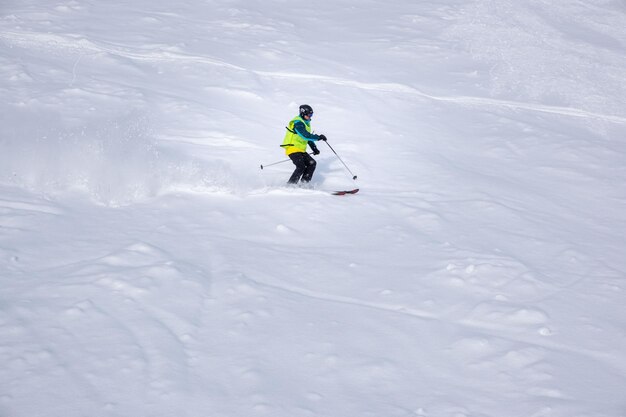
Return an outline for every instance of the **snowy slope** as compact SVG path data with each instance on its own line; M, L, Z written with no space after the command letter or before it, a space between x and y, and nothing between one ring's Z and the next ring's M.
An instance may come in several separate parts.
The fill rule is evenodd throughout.
M626 7L622 1L346 1L293 2L220 0L167 2L8 0L0 6L0 356L0 416L224 416L626 417L626 263L624 237L626 233ZM358 177L356 184L328 146L321 144L314 190L283 188L292 168L288 162L260 170L258 166L282 160L284 126L303 102L316 108L313 123ZM362 188L358 195L335 198L324 191L355 186Z

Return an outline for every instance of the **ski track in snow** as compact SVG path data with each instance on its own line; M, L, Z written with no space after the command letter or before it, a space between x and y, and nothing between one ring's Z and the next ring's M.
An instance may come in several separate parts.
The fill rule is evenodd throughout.
M399 305L393 305L357 299L352 297L322 293L302 288L281 284L271 284L243 275L237 277L257 286L289 294L330 303L336 303L388 313L398 314L424 320L431 320L486 333L489 337L508 340L519 344L539 347L558 352L567 352L602 363L611 368L617 369L626 374L626 366L608 354L554 342L547 340L550 334L549 328L543 326L548 320L541 311L526 308L512 309L503 313L498 313L497 320L493 315L495 311L488 306L475 318L454 318L437 315L426 311ZM535 327L542 326L535 333L540 337L528 337L527 326ZM491 323L483 320L492 315Z
M10 200L0 199L0 210L6 210L8 209L12 211L24 211L29 212L51 214L58 215L63 214L63 211L57 208L52 205L46 205L42 204L23 201Z
M261 77L300 80L310 80L359 89L372 91L412 95L434 101L450 103L466 106L477 107L485 106L551 114L570 117L592 119L619 124L626 124L626 117L596 113L574 108L527 103L480 97L460 96L451 96L447 97L432 95L411 86L394 83L371 83L314 74L258 71L236 65L214 58L185 54L175 50L169 51L165 50L151 51L132 50L121 46L92 41L81 37L74 37L67 35L21 31L3 31L0 35L0 40L10 45L25 48L51 50L64 50L78 55L73 65L71 85L76 77L76 69L82 57L89 55L108 54L140 61L186 63L216 66L235 71L249 73Z
M28 344L28 352L18 358L5 350L1 354L11 370L20 369L25 375L56 367L71 376L71 381L78 383L77 390L101 403L106 403L106 397L115 397L116 388L107 382L116 378L127 379L130 386L139 384L155 395L167 395L173 381L189 383L189 372L197 355L194 336L200 327L209 285L208 274L197 267L171 260L172 256L161 249L143 242L136 242L97 258L81 260L72 264L28 272L28 277L42 277L34 287L21 291L24 301L15 300L4 307L19 314L21 320L13 324L12 331L4 326L0 326L8 341L26 329L25 324L29 323L30 336L20 343ZM60 340L70 343L71 348L61 352ZM55 283L50 277L64 276L61 284ZM106 380L107 384L98 387L98 380ZM160 298L162 293L169 293L169 299ZM98 339L106 341L104 346L97 345ZM78 359L81 354L90 359L86 361ZM42 314L38 322L32 322L38 314ZM74 298L76 293L81 293L81 299ZM48 294L55 294L51 301Z

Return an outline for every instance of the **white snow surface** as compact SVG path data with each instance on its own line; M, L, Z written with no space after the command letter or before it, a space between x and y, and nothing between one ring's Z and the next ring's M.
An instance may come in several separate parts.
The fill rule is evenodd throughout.
M237 0L53 0L2 0L0 10L0 417L241 417L264 416L281 417L626 417L626 3L621 0L323 0L308 2ZM326 144L321 143L313 190L283 187L293 167L290 162L259 168L286 158L280 147L286 125L303 102L314 106L313 129L323 134L357 178L356 182ZM338 198L326 191L359 187L357 194Z

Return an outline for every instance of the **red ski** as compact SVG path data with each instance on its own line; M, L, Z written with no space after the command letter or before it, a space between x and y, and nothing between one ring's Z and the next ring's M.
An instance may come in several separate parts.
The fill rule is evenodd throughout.
M343 195L352 194L356 194L359 190L357 187L356 189L349 190L335 191L331 193L334 195Z

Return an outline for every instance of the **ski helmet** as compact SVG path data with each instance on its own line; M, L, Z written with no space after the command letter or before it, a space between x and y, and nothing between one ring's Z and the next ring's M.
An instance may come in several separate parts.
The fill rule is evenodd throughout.
M311 116L314 114L312 107L306 104L304 104L299 107L299 113L300 117Z

